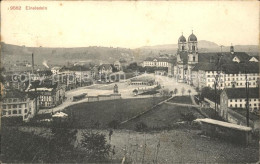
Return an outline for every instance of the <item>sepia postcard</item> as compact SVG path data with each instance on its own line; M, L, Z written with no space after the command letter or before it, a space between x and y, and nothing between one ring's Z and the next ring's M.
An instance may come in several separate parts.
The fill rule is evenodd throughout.
M1 23L0 106L1 112L0 141L1 145L0 159L1 163L89 163L146 164L203 163L259 163L260 100L259 95L259 1L253 1L12 1L1 1Z

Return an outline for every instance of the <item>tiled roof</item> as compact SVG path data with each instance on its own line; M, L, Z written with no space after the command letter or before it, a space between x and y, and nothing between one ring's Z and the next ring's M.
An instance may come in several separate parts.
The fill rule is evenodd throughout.
M217 70L217 65L214 63L199 63L197 64L196 64L194 68L191 70L194 71L202 70L207 71L212 71Z
M244 52L234 52L234 54L232 54L229 52L222 52L224 53L218 52L211 52L209 53L199 53L198 60L200 62L210 62L210 60L218 61L218 56L222 54L223 54L222 58L221 59L221 63L227 63L232 62L233 59L236 55L239 58L240 62L245 62L249 61L251 57L246 53Z
M229 99L233 99L246 98L246 89L244 88L227 88L223 91L225 91ZM257 98L258 100L259 96L259 88L249 88L249 98Z
M219 70L225 72L227 74L232 74L247 73L259 73L259 67L258 63L253 63L249 62L245 63L237 63L231 62L233 63L227 63L221 64L221 68L220 66ZM217 65L214 63L199 63L195 65L195 67L191 70L194 71L202 70L207 71L216 71L217 69Z
M223 64L221 67L221 71L222 69L225 73L230 74L247 73L259 73L259 67L258 63L246 62L248 63L231 63Z
M240 62L246 62L250 60L251 58L247 53L243 52L235 52L234 55L239 58Z

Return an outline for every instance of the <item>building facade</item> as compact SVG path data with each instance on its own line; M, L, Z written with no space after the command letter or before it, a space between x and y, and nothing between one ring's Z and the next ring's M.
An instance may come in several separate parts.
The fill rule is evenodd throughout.
M64 101L65 97L65 85L62 85L57 82L53 84L46 82L48 83L41 84L37 86L38 85L31 85L30 89L27 91L30 93L34 93L38 95L39 100L39 104L40 108L52 108L56 106L61 104Z
M246 97L247 99L246 93L246 89L244 88L227 88L222 91L220 98L220 107L226 110L228 109L226 108L246 108ZM248 93L249 101L249 109L251 112L260 110L259 109L259 88L249 88L249 95Z
M37 97L17 90L13 90L11 91L7 91L2 101L2 117L22 117L23 121L29 121L29 119L33 118L38 111L39 109L39 100L37 100Z
M168 59L164 58L147 58L147 59L143 61L143 67L169 67L170 64Z

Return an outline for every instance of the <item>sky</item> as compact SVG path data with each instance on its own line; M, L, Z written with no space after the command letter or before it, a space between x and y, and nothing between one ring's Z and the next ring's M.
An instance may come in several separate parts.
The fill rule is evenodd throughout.
M191 1L159 1L101 1L97 2L91 1L27 1L5 1L1 3L1 40L7 44L24 45L30 47L80 47L97 46L135 48L146 46L169 44L176 44L182 33L187 38L192 32L197 36L198 40L206 40L214 42L220 45L224 45L228 46L232 43L235 45L259 45L259 2L255 1L210 1L203 1L199 2ZM47 10L25 10L26 6L40 6L47 7ZM21 10L10 10L11 6L21 6Z

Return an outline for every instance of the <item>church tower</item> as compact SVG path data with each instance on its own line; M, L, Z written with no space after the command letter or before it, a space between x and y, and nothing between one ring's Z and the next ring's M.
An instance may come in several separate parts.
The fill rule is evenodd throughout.
M178 41L178 52L183 52L187 51L186 46L186 39L183 35L183 32L181 37L180 35L180 37Z
M192 33L189 37L188 40L188 64L194 64L198 63L198 50L197 41L197 37L193 34L193 30Z

